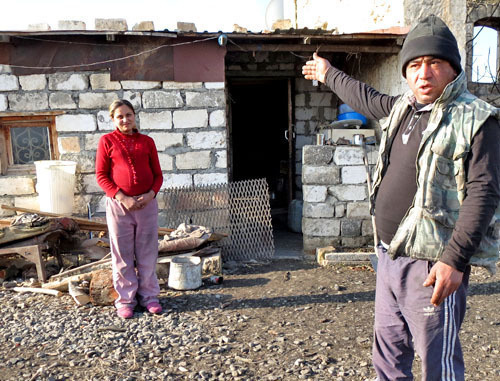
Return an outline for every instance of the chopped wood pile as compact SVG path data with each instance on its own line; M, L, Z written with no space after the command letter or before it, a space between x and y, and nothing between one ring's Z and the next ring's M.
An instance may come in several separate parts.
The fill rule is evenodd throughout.
M23 213L8 220L0 220L0 283L11 278L19 277L16 260L21 263L21 268L30 270L23 272L23 278L33 278L33 265L25 261L42 264L43 272L37 267L38 282L30 281L30 287L18 287L16 282L4 282L4 286L13 286L12 290L18 292L28 292L53 295L58 297L68 292L78 306L90 303L97 305L111 305L117 296L112 284L111 265L111 255L107 238L107 224L103 221L98 221L75 217L67 217L52 213L23 208L0 205L4 209ZM202 275L220 275L222 271L221 250L214 244L227 235L213 232L205 227L181 224L177 229L159 228L159 256L157 264L157 275L161 283L167 284L170 262L174 256L196 256L202 258ZM39 245L39 252L33 256L23 255L24 247ZM99 232L99 238L88 238L88 232ZM16 256L25 257L20 260ZM50 256L52 260L44 260ZM47 281L45 273L49 275Z

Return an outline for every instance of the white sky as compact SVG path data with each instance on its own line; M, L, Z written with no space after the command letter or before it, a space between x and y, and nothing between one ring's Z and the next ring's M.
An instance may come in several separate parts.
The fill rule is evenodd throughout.
M135 24L141 21L153 21L155 30L176 30L177 21L196 23L197 32L215 32L220 31L233 32L233 24L237 24L255 33L265 29L265 13L269 0L106 0L3 0L0 15L0 31L26 30L29 24L45 23L50 25L52 30L57 30L59 20L70 20L85 21L87 30L94 30L94 19L99 18L123 18L127 20L128 28L132 29Z

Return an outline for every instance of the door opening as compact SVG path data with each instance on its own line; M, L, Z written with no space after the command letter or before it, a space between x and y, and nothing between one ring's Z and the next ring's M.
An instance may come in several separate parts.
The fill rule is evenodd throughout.
M294 138L288 132L290 123L289 118L289 85L287 79L232 79L229 85L229 98L231 102L231 123L230 140L231 172L233 181L261 178L265 178L269 186L271 210L275 213L282 210L286 214L293 185L290 180L294 176L290 176L291 165L289 143L288 139Z

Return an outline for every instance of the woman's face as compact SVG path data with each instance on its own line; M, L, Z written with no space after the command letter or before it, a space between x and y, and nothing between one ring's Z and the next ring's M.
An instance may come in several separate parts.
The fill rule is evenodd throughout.
M135 115L133 110L126 105L122 105L115 109L113 116L113 122L115 127L119 129L122 133L130 135L133 134L135 127L136 129Z

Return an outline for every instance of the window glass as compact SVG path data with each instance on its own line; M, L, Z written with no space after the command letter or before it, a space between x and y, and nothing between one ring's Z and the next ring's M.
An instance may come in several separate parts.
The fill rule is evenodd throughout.
M41 126L43 127L15 127L10 129L11 135L12 154L13 158L13 164L29 164L39 160L50 160L50 155L49 132L47 127Z
M491 83L496 82L497 76L497 66L498 34L498 30L484 26L476 26L474 29L473 52L472 75L472 81L482 83Z

